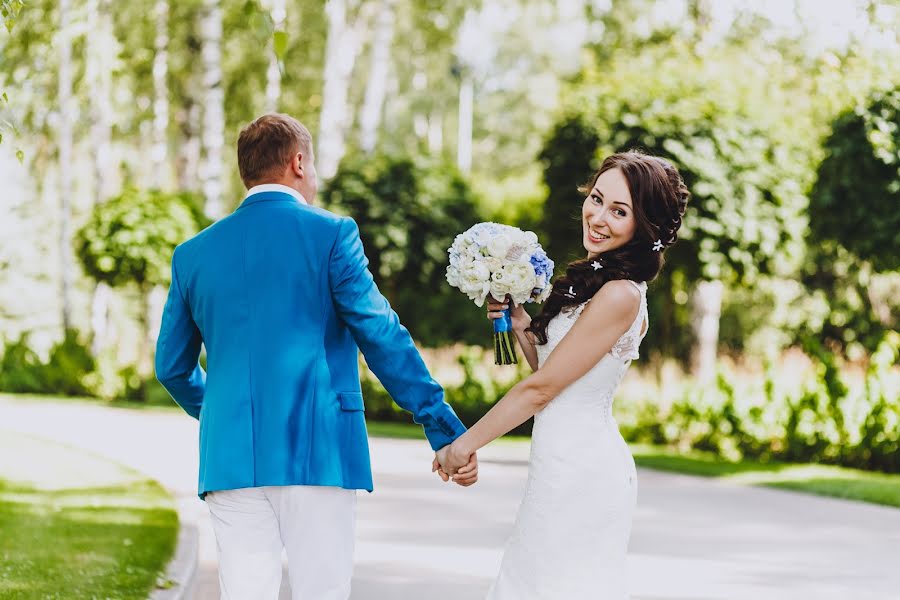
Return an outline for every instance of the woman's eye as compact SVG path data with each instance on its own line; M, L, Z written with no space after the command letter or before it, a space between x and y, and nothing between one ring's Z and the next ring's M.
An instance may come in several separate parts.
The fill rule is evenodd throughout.
M594 201L598 203L602 203L602 198L596 195L592 195L591 197Z
M628 214L623 210L619 209L615 212L621 217L624 217Z

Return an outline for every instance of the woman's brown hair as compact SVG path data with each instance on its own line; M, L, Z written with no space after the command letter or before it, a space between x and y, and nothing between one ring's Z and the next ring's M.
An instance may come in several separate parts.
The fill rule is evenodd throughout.
M608 156L588 184L578 189L588 195L601 174L612 169L619 169L626 179L632 199L636 228L632 239L623 246L597 256L592 256L569 263L564 275L555 280L550 294L541 311L532 321L527 331L531 332L539 344L547 344L546 330L550 321L565 307L578 305L590 299L606 282L619 279L649 282L656 278L664 264L664 250L675 242L690 195L678 170L665 159L635 151L629 151ZM604 268L596 269L591 265L596 259ZM658 240L663 249L655 250L654 246Z

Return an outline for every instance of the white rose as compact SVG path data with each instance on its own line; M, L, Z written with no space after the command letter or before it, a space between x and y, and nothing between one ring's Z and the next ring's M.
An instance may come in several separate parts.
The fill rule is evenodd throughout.
M498 271L503 267L504 262L502 259L491 256L483 259L482 262L489 270L492 274Z
M459 274L459 270L455 266L451 266L447 268L446 274L446 278L449 284L454 287L459 287L460 283Z
M534 232L530 231L525 231L524 236L525 240L528 245L536 245L538 242L538 237Z
M512 245L512 241L506 234L502 234L494 236L490 239L487 245L488 249L490 255L496 258L505 258Z
M536 278L533 267L529 264L519 262L515 262L504 266L503 271L504 273L503 282L509 293L517 304L524 302L529 298L536 284Z

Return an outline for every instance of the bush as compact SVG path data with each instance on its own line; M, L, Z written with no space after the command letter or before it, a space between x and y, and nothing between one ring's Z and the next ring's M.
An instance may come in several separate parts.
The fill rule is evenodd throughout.
M779 394L771 367L760 387L739 390L721 373L713 386L698 386L690 381L684 384L678 399L665 409L660 408L658 398L617 408L623 436L630 442L664 444L680 448L712 451L732 461L744 458L806 463L825 463L863 469L900 472L900 402L891 370L897 360L900 335L893 331L885 336L871 360L863 389L852 392L841 376L836 357L814 341L806 342L806 351L815 366L815 377L801 383L798 392Z
M375 282L418 342L429 347L458 342L485 344L492 343L491 330L482 312L446 283L447 250L457 235L483 219L469 186L453 166L428 160L389 156L361 157L347 157L322 195L324 205L332 210L350 216L356 221Z
M72 396L82 396L91 395L91 391L85 380L95 369L95 363L88 348L78 340L78 331L71 329L66 332L64 339L54 345L51 349L46 363L42 362L35 352L31 350L28 344L28 333L23 333L18 340L6 345L0 365L0 390L15 393L58 394Z
M457 360L463 371L463 380L459 384L445 386L445 399L453 408L463 423L468 427L476 422L524 376L527 367L520 362L516 375L508 383L500 383L480 377L476 373L476 368L480 360L481 354L477 348L470 348L460 354ZM378 421L399 422L410 422L412 416L395 404L388 393L365 367L361 372L361 380L362 392L365 399L367 418ZM510 432L516 435L530 435L533 423L530 419Z

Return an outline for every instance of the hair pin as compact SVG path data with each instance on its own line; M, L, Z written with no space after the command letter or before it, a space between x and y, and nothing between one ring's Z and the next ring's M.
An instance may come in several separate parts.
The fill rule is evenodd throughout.
M661 251L662 250L664 246L660 239L658 239L653 245L653 250L657 252Z
M595 271L599 270L603 268L603 266L600 262L596 260L591 263L591 265Z
M576 298L576 295L572 285L571 287L570 285L569 290L569 291L564 294L566 296L570 298Z

